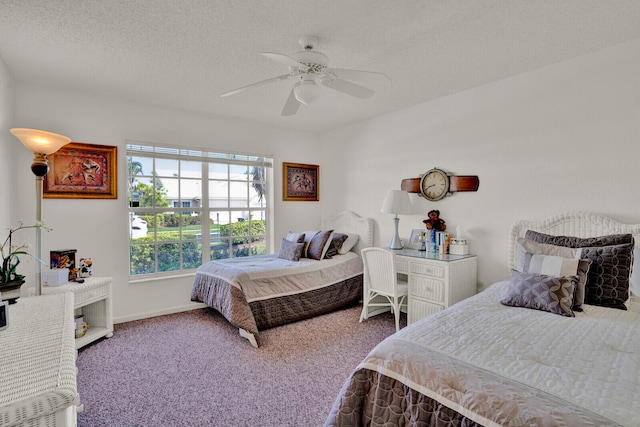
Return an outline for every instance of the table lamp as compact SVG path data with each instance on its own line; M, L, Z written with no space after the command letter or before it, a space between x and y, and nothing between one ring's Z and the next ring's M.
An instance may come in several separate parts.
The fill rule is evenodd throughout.
M394 220L394 226L395 228L393 237L389 249L404 249L398 233L398 227L399 221L398 214L412 214L412 208L407 191L395 190L390 190L387 194L384 200L381 211L382 213L393 214L395 215Z

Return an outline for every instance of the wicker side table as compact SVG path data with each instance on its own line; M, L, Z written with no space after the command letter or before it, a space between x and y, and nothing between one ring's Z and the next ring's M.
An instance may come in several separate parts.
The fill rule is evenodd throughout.
M82 314L85 321L89 326L85 335L75 339L75 347L78 349L100 338L105 337L110 338L113 334L113 324L112 303L111 299L112 293L112 277L93 277L86 278L84 283L79 283L71 282L61 286L55 287L42 287L42 295L70 292L74 294L75 306L75 314Z

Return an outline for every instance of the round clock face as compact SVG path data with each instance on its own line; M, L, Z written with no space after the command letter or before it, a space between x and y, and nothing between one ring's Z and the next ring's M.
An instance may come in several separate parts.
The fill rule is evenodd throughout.
M431 169L421 179L420 186L421 194L427 199L433 201L440 200L446 196L449 190L449 178L445 171L438 169Z

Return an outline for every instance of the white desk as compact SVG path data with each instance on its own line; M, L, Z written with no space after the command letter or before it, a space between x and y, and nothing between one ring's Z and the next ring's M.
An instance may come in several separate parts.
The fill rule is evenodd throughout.
M80 402L76 386L76 353L74 338L73 294L68 293L57 295L19 298L16 303L9 306L10 323L8 328L0 333L0 424L4 426L52 426L61 427L76 426L76 405Z
M456 255L406 249L390 250L395 256L396 273L408 276L409 288L407 314L407 323L410 324L426 316L437 312L477 293L477 257L473 255Z

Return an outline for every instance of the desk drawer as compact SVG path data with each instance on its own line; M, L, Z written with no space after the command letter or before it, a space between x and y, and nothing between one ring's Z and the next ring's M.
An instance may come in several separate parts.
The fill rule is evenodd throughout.
M430 303L425 301L410 299L408 309L408 324L410 324L432 314L436 313L444 309L445 307L441 305L435 304Z
M445 267L438 265L431 264L427 263L421 263L411 262L410 265L410 272L413 274L420 274L443 279L445 276Z
M444 304L445 298L445 285L443 281L431 279L424 276L410 276L409 289L409 296L428 300L434 302Z

